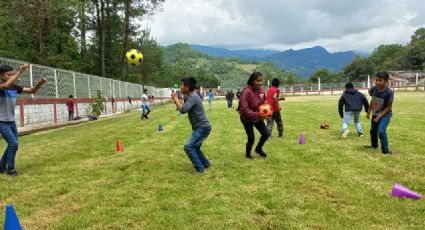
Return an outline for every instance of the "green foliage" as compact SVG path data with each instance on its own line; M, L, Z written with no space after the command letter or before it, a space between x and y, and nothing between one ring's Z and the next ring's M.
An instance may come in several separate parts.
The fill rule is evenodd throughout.
M387 70L392 69L395 64L395 58L393 57L399 56L403 49L402 45L396 44L392 44L388 45L381 45L373 51L372 55L368 58L374 63L375 67L375 72L381 70Z
M367 76L369 75L373 75L374 71L374 65L372 61L368 58L362 57L358 57L353 60L353 62L346 66L345 66L343 71L348 80L353 82L356 81L362 81L367 80Z
M318 83L318 79L320 78L322 83L337 83L345 81L341 73L331 73L329 70L325 69L319 69L319 70L312 74L312 75L309 80L310 83L316 84Z
M364 80L364 76L371 71L374 72L385 70L425 70L425 28L418 28L411 37L411 41L405 46L397 44L381 45L375 49L370 57L361 59L357 58L353 60L353 62L347 65L344 70L344 73L357 80Z
M100 90L96 90L96 97L94 99L94 103L93 101L90 105L91 110L91 114L97 117L101 116L100 115L104 110L104 99Z

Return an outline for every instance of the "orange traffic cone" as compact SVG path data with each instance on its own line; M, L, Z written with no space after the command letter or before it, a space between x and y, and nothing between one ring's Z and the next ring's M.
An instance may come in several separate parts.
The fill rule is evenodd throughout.
M119 139L117 139L116 144L117 152L123 152L123 147Z

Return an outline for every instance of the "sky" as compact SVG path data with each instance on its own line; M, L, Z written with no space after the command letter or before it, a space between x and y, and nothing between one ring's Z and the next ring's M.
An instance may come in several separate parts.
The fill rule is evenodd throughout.
M156 39L161 45L168 45L180 42L233 49L268 49L281 51L291 49L299 49L317 46L324 46L329 52L351 51L371 52L381 44L407 44L416 29L425 26L425 0L166 0L161 11L145 21L146 26L150 28L152 37Z

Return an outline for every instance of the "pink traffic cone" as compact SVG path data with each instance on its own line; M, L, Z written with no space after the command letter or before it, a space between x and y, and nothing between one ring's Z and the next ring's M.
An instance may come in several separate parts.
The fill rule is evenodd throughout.
M392 191L392 196L398 197L402 197L414 199L421 199L422 196L419 194L399 184L395 183L394 183Z
M301 133L299 137L299 144L301 145L305 144L305 139L303 134Z

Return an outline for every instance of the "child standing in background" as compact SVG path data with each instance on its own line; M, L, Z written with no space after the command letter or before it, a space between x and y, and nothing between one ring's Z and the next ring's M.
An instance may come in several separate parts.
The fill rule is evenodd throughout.
M69 113L68 120L69 121L73 121L74 119L74 109L75 103L73 97L73 95L69 95L69 97L66 102L66 105L68 109L68 115Z

